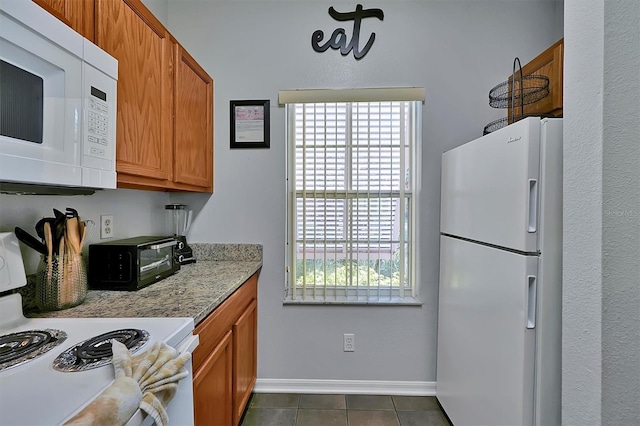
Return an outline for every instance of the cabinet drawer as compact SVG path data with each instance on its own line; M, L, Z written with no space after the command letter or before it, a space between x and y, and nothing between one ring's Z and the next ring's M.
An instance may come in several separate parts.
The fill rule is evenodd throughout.
M234 324L241 315L253 300L257 298L257 273L251 277L233 293L195 328L194 334L198 334L200 339L200 344L192 354L193 365L194 371L197 371L204 361L227 331L231 330Z

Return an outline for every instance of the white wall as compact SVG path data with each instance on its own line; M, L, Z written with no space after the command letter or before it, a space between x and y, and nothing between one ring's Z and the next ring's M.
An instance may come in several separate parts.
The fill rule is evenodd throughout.
M14 227L18 226L36 236L34 227L37 221L43 217L53 217L53 207L63 212L68 207L75 208L83 220L93 220L99 226L101 214L112 214L114 218L114 239L124 238L141 235L155 235L164 233L165 228L164 205L169 202L169 195L161 192L118 189L99 191L92 195L82 196L36 196L0 194L0 232L13 231ZM21 244L23 257L28 274L36 271L39 255L33 250ZM98 226L87 237L85 247L93 243L100 242Z
M564 202L563 359L563 425L640 425L640 142L640 78L640 6L636 0L565 0Z
M359 61L331 50L319 55L310 46L311 33L320 28L328 35L340 25L326 13L329 6L345 12L354 10L357 2L303 1L226 1L169 0L169 29L215 80L215 192L213 196L171 195L172 200L186 202L195 208L196 219L190 235L191 241L252 242L264 244L264 265L259 284L259 379L358 379L404 381L435 381L436 356L440 161L442 152L481 135L485 124L506 114L488 107L488 91L510 75L514 57L518 55L524 64L562 37L562 9L556 1L371 1L364 8L381 8L385 14L383 22L370 18L362 23L361 45L373 30L377 37L368 55ZM276 104L279 89L369 87L380 86L425 86L423 164L420 242L421 249L419 293L425 305L412 307L283 306L285 249L285 178L284 110ZM229 103L231 99L271 99L271 149L229 150ZM342 333L356 333L356 353L342 352Z
M168 0L142 0L142 2L154 15L163 25L167 26L168 22Z

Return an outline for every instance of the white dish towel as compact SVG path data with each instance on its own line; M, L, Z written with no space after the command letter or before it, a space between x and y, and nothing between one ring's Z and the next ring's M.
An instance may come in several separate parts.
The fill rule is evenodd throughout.
M113 358L112 362L115 370L115 381L79 413L64 425L83 426L107 426L124 425L139 408L152 418L158 426L166 426L169 420L164 406L172 399L178 389L178 381L190 374L184 367L191 358L191 354L187 352L180 354L173 348L162 342L156 342L148 351L132 356L127 347L118 341L112 340Z

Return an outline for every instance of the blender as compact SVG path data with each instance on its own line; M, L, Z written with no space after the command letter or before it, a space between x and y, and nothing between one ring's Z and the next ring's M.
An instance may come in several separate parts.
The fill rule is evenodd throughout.
M178 243L177 248L175 253L177 262L181 265L183 265L196 262L192 249L187 245L186 234L188 231L191 223L192 211L186 207L189 206L182 204L170 204L165 205L166 221L170 231Z

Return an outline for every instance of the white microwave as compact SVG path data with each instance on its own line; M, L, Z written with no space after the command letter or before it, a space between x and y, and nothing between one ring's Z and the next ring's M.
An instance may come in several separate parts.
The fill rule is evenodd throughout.
M0 182L65 187L94 188L116 188L115 153L116 120L117 60L80 35L30 0L0 0Z

